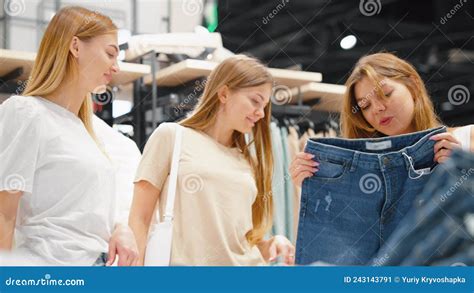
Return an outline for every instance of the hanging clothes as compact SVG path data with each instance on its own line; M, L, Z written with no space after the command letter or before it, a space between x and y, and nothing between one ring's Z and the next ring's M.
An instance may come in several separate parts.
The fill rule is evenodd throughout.
M292 233L292 239L296 240L296 234L298 226L299 211L300 205L300 195L301 189L297 186L293 184L292 200L293 204L292 211L293 226ZM298 133L294 127L290 126L288 130L289 132L287 142L288 140L288 149L291 162L296 158L296 156L299 151L299 144Z
M283 149L280 129L275 122L271 122L271 132L273 149L274 163L274 170L273 174L272 187L274 207L274 223L272 229L273 235L286 235L285 214L285 193L284 164L282 159L283 157Z
M281 134L283 155L284 173L285 195L285 212L286 236L290 241L294 243L293 222L293 184L291 180L291 177L289 173L289 167L291 163L291 158L289 153L288 138L288 132L287 128L283 127L281 129Z

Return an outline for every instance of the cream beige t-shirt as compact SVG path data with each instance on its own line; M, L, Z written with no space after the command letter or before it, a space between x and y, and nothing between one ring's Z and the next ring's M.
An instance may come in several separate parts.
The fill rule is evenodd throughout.
M225 147L204 133L190 128L184 127L178 174L177 192L174 210L174 218L171 265L183 266L236 266L241 265L248 266L261 265L265 264L260 252L256 246L251 247L245 236L252 228L252 205L256 199L257 189L250 165L238 149ZM158 206L159 214L163 215L165 209L171 160L173 149L176 125L172 123L162 123L153 133L147 143L134 181L146 180L161 190L160 198Z

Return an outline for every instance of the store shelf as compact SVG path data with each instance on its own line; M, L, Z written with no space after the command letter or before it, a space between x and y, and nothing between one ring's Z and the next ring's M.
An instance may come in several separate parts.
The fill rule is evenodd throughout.
M157 72L155 77L158 85L161 86L178 86L195 79L209 75L212 70L216 67L218 63L209 61L190 59L188 59L183 61L162 69ZM278 84L290 87L300 86L312 82L319 82L323 79L321 73L271 68L270 68L269 70ZM152 84L152 78L150 75L145 78L145 84Z
M0 49L0 76L4 76L18 68L22 68L23 70L22 74L16 79L23 80L28 79L36 57L36 53L30 52L8 50ZM117 85L126 84L131 82L150 73L151 71L149 65L131 63L123 62L119 62L120 72L114 76L111 82L111 85Z
M118 85L127 84L134 81L139 78L150 74L151 70L150 66L148 65L132 63L124 62L118 62L119 67L121 71L113 77L112 81L112 85Z
M18 68L23 68L23 73L17 78L20 80L27 80L33 66L35 60L36 54L31 52L17 51L10 50L0 49L0 77L2 77Z
M314 109L323 111L334 112L339 112L342 105L343 98L346 88L345 86L341 85L322 83L312 82L293 89L291 91L292 98L291 99L291 103L297 103L298 99L302 99L303 103L311 101L317 99L319 99L318 103L314 106Z

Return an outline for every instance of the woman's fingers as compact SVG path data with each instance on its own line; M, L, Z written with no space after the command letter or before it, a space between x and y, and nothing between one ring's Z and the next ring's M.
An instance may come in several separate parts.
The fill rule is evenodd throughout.
M274 239L274 244L276 244L277 256L280 256L283 261L284 264L289 265L294 265L295 248L291 243L286 237L280 235L276 235Z
M302 181L306 178L311 177L314 173L318 171L319 162L313 161L314 155L302 152L301 152L296 155L296 158L292 162L289 168L289 172L291 176L293 183L297 186L301 186Z
M442 140L438 142L437 142L434 147L434 151L435 153L439 151L439 150L444 148L445 149L454 149L460 147L460 145L455 143L451 141L446 140Z
M456 139L452 133L446 132L448 133L443 133L435 135L430 138L430 139L438 142L435 145L435 152L442 148L455 149L453 148L461 147L461 143Z
M319 166L319 163L310 159L311 160L301 159L296 159L295 161L295 165L298 166L308 166L312 167L315 166Z
M286 244L280 243L278 244L277 245L277 255L280 256L283 261L284 264L288 264L288 257L290 253L289 252L289 248Z
M106 264L106 266L110 266L115 262L116 254L116 244L114 239L112 239L109 244L108 258Z
M441 157L440 157L437 162L441 164L442 163L443 163L447 160L448 160L449 157L445 156Z
M308 178L313 176L313 173L308 171L303 171L305 172L298 173L300 174L296 176L294 180L294 183L295 185L300 187L301 186L304 179Z
M305 159L310 159L314 158L314 155L312 154L307 153L303 152L299 152L296 154L296 158Z
M290 251L288 265L295 265L295 255L296 251L294 246L292 244L290 247Z
M432 140L437 141L434 146L434 154L435 152L434 160L435 162L442 163L448 159L451 154L453 149L462 147L460 143L451 133L447 132L448 133L443 133L435 135L430 138Z
M451 155L452 151L448 149L440 149L439 151L435 153L434 160L436 162L441 163L445 161Z
M118 266L133 266L136 262L138 258L137 259L137 255L132 249L124 248L119 248L118 251L119 259Z
M456 143L460 143L459 142L454 136L452 133L446 132L447 133L442 133L435 135L429 138L432 140L438 141L442 140L446 140L451 141Z
M315 167L319 166L319 163L312 160L309 160L296 158L291 164L289 169L291 173L299 170L303 167L301 166Z
M298 176L300 173L305 172L311 172L313 173L320 169L316 166L317 167L309 166L298 166L298 167L294 172L295 176Z
M287 254L286 252L285 263L286 265L290 265L291 266L295 264L295 250L293 245L288 245L286 249Z
M295 159L294 157L293 163L297 164L301 163L311 165L316 162L312 160L314 157L314 155L302 152L298 153L297 152Z
M278 254L278 252L276 244L273 242L272 242L269 247L269 261L272 262L277 258Z

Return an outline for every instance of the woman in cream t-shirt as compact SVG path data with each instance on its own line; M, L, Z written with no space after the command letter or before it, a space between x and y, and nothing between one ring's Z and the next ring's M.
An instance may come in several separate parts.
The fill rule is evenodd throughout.
M270 125L270 98L272 90L272 78L265 67L254 59L243 56L234 56L224 61L211 73L202 96L192 115L179 124L184 127L179 163L178 179L174 212L172 250L170 265L189 266L200 265L223 266L243 265L247 266L264 265L280 256L286 264L294 264L294 247L284 236L276 236L264 241L264 237L271 227L272 211L271 183L273 162L271 154ZM135 192L131 210L129 224L136 236L142 264L144 257L149 228L156 206L162 216L166 202L166 198L176 125L172 123L164 123L157 128L148 140L135 180ZM251 134L254 141L246 144L245 134Z

